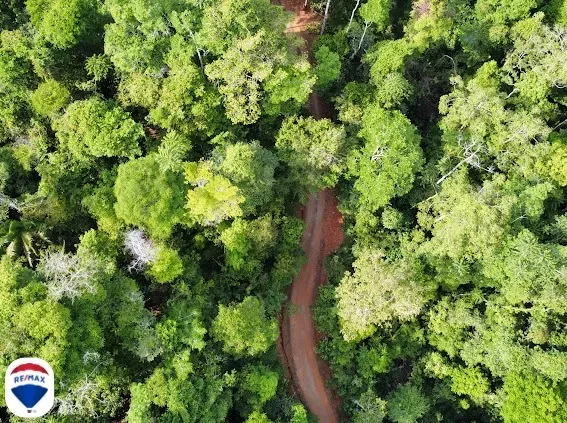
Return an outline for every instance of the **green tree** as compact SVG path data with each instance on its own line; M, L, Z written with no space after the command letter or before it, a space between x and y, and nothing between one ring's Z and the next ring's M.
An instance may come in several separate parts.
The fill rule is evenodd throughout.
M41 35L58 48L66 48L71 47L82 41L87 41L92 40L93 36L97 31L97 26L101 21L101 17L99 13L100 3L96 0L26 0L26 7L29 14L31 22Z
M263 29L254 35L238 40L223 54L221 58L207 65L205 71L210 80L219 84L219 91L223 96L227 116L234 123L250 124L256 122L262 114L262 103L265 87L268 92L268 100L271 105L270 110L271 114L277 114L278 108L273 107L279 103L290 101L294 102L297 108L306 101L314 81L309 74L309 68L298 63L296 57L290 54L285 42L279 34L275 40ZM276 78L277 84L285 88L293 85L295 90L286 89L283 91L270 82L272 78Z
M358 178L355 183L354 187L360 194L359 205L373 211L386 205L392 198L406 194L412 188L415 175L420 169L424 161L420 143L420 137L415 128L404 115L397 111L386 111L376 106L371 106L364 112L362 129L358 135L366 140L358 165Z
M379 398L370 390L365 393L356 401L357 409L354 413L353 419L353 423L382 423L386 416L386 401Z
M160 171L159 164L155 155L150 155L145 157L128 161L118 167L118 175L114 187L114 192L116 199L115 210L117 216L128 224L147 228L152 236L159 238L168 238L174 225L181 222L183 217L184 193L184 188L182 176L168 172L164 173Z
M230 227L224 230L220 235L220 239L225 248L226 260L228 266L237 271L240 270L248 274L250 274L262 268L262 260L266 257L276 244L278 234L275 227L275 221L269 215L250 221L243 220L238 218L234 220Z
M558 423L564 421L567 417L567 398L565 394L565 388L549 381L539 375L531 373L525 374L514 373L507 374L504 380L504 388L505 399L503 404L501 413L505 423L513 423L520 422L533 423L537 422L548 423Z
M41 83L31 96L31 103L35 112L43 116L49 116L63 109L68 103L70 99L70 94L67 88L62 84L54 80L48 80L48 81Z
M390 11L392 7L392 0L369 0L361 6L360 10L360 14L363 19L367 22L371 22L375 24L378 32L384 31L390 22Z
M245 355L254 356L267 351L274 343L278 337L277 322L273 319L266 319L265 314L264 304L259 298L252 296L248 296L240 303L233 306L228 306L220 305L218 313L212 324L212 334L218 341L222 342L224 351L240 356Z
M314 72L317 77L316 89L326 89L335 81L339 78L341 71L341 64L342 66L340 55L330 50L328 46L322 45L315 53L315 58L317 62Z
M16 220L8 220L0 226L0 250L7 255L15 258L23 254L31 268L34 264L34 258L37 258L38 254L36 247L36 243L43 241L43 243L48 243L49 241L41 227L35 222L24 220L14 221Z
M97 97L92 97L88 99L74 102L66 109L65 114L54 123L58 138L62 146L68 149L76 160L86 162L98 157L132 157L140 154L140 148L137 141L143 134L142 125L132 120L129 114L112 101L105 101Z
M253 411L248 417L245 422L246 423L271 423L271 421L267 416L267 415L259 411Z
M7 367L10 362L22 356L36 356L47 360L56 372L63 371L64 364L69 342L68 337L72 324L70 311L64 306L47 298L46 289L40 281L40 277L33 270L24 268L21 263L5 255L0 259L0 315L2 319L0 325L0 334L7 339L13 339L2 351L0 358L2 367Z
M419 388L408 383L398 387L388 398L387 409L388 415L395 423L416 423L420 417L424 416L430 408L430 403Z
M284 121L276 138L277 153L281 160L289 166L291 174L291 179L294 183L308 191L314 191L333 186L337 182L339 175L344 167L346 152L346 134L343 127L335 125L329 119L316 120L312 118L292 117Z
M221 96L206 79L202 71L194 62L194 47L180 35L175 35L171 41L171 47L164 60L168 70L166 78L150 78L150 83L156 85L155 101L143 105L150 108L149 118L151 122L164 128L176 130L184 134L213 135L227 124L221 108ZM152 91L151 85L149 91Z
M252 366L245 369L244 373L240 375L242 379L240 383L242 390L243 399L251 406L253 410L261 410L262 406L276 395L278 384L278 373L271 371L265 366Z
M170 47L171 35L174 31L172 24L174 12L181 11L189 4L185 2L162 0L158 1L144 0L133 2L126 2L122 0L109 0L105 2L105 7L114 21L105 28L104 41L104 51L119 72L128 73L137 72L150 74L159 75L164 65L164 59Z
M216 148L213 152L213 162L216 169L238 187L245 201L241 205L243 215L254 214L262 207L270 204L273 200L276 180L274 176L278 162L274 153L262 147L257 141L250 143L239 142Z
M172 281L183 273L183 263L176 250L162 246L158 250L155 260L151 264L148 273L160 283L164 283Z
M308 423L308 419L307 412L305 408L302 404L297 404L292 406L292 416L290 422L291 423Z

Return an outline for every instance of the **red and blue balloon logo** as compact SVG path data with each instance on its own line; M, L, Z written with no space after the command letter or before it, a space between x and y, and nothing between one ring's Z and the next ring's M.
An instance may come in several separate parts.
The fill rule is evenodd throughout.
M54 378L53 371L48 363L43 360L36 358L22 358L11 363L7 370L5 378L5 389L6 403L10 411L18 416L34 418L47 414L51 410L54 400Z

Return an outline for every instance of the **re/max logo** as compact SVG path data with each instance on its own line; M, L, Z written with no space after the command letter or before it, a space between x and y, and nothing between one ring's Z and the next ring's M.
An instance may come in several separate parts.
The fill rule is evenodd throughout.
M33 381L43 383L45 383L45 378L44 376L32 375L25 375L21 376L18 376L14 377L14 383L18 383L26 381Z

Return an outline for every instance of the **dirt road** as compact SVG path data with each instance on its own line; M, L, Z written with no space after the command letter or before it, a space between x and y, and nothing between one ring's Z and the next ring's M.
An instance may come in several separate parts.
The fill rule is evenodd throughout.
M337 208L335 196L330 189L311 195L302 212L305 223L302 245L307 257L306 263L294 280L289 292L288 302L282 311L280 318L280 338L278 344L283 363L294 389L308 409L319 419L320 423L339 423L339 399L327 386L330 376L329 367L316 355L316 347L320 337L315 328L311 308L316 302L319 286L327 281L323 262L325 257L338 248L343 239L342 226L342 217ZM284 0L278 3L295 13L295 18L288 26L287 32L298 32L305 40L305 51L309 52L314 37L313 33L307 33L308 26L319 21L319 16L305 9L303 0ZM329 116L329 108L314 92L309 98L309 111L317 119Z

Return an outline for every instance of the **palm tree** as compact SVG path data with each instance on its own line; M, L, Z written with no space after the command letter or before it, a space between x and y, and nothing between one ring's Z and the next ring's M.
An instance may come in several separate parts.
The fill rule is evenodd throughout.
M33 267L33 258L38 255L35 246L36 241L42 241L46 243L50 242L41 229L38 224L27 220L9 220L0 225L0 252L5 253L11 256L18 256L25 255L30 267Z

